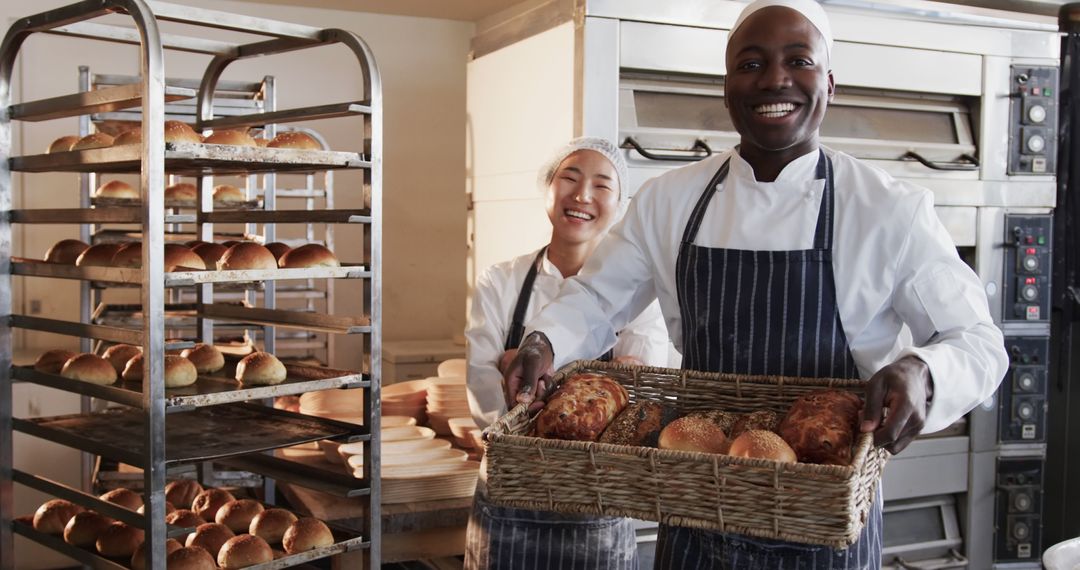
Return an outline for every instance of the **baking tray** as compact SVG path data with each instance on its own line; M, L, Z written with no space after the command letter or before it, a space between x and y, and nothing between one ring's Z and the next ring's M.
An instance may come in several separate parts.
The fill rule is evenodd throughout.
M178 271L164 273L165 287L183 287L209 283L242 283L256 286L260 281L315 279L356 279L369 278L373 275L364 264L344 264L339 267L293 268L286 269L206 271ZM83 280L120 285L142 285L144 270L137 268L95 267L78 267L71 265L54 264L32 259L12 257L11 274L42 277Z
M138 207L132 207L130 203L120 205L85 209L79 208L33 209L11 210L10 219L12 223L44 224L141 224L142 209ZM165 224L195 223L196 219L194 214L185 214L165 213Z
M91 197L91 204L96 207L103 208L132 208L141 212L142 203L140 199ZM249 200L238 202L213 202L213 210L230 211L236 210L243 211L249 211L263 208L260 200ZM163 201L165 209L184 209L188 210L197 209L198 205L194 200L167 200ZM178 221L173 223L194 223L194 214L186 216L182 215L173 215L173 217L191 217L190 221ZM133 223L142 223L140 219Z
M303 415L249 403L235 403L201 408L188 413L168 415L165 439L166 466L213 460L327 439L349 442L370 440L368 429L363 426ZM145 436L146 432L144 411L128 409L111 409L102 412L27 419L15 418L13 422L16 430L88 452L109 457L139 468L146 468Z

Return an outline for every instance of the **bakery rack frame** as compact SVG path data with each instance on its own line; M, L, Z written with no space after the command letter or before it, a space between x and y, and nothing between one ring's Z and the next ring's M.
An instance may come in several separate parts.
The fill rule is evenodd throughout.
M260 568L281 568L352 550L362 550L366 568L378 567L380 555L379 404L381 325L382 104L380 75L371 50L357 34L148 0L87 0L16 20L0 45L0 570L15 569L13 541L16 532L95 568L119 568L124 566L35 531L12 511L15 484L64 498L145 530L147 568L164 568L165 538L190 531L165 525L165 480L169 469L211 460L344 496L367 498L367 518L359 534L338 534L339 542L326 548L274 560ZM219 320L363 335L364 356L360 373L311 368L278 386L201 391L181 397L168 393L163 385L164 351L192 344L166 341L164 311L167 288L196 286L203 333ZM167 223L196 223L199 239L213 241L213 223L252 222L275 223L360 223L364 231L364 261L338 268L232 271L164 272L164 230ZM223 71L236 60L340 43L355 54L363 83L363 97L356 101L224 116L214 114L214 93ZM12 75L21 45L36 32L140 46L140 82L34 101L12 102ZM304 173L344 168L361 170L370 203L361 210L214 212L211 194L212 175L288 172ZM168 101L196 98L198 111L197 130L274 125L308 120L358 116L363 117L363 153L165 143L163 126ZM145 354L144 379L140 387L99 386L12 366L12 329L24 328L89 339L142 345ZM106 503L87 493L13 468L13 431L117 459L143 468L146 516ZM12 256L12 223L92 224L109 223L138 224L144 245L142 269L54 266ZM129 328L12 314L12 277L61 278L140 287L142 326ZM11 172L15 172L140 173L141 205L126 208L13 210ZM362 280L365 314L360 318L237 307L213 302L213 284L344 278ZM12 122L49 120L138 107L142 114L142 144L40 155L12 156ZM325 438L365 442L365 477L359 480L308 469L259 452ZM129 408L57 417L24 419L12 417L12 384L16 379L123 404ZM247 402L256 399L334 388L364 389L364 427L305 416ZM168 86L165 74L166 49L212 55L198 89ZM167 172L199 177L196 213L166 216L163 193ZM178 22L199 29L221 29L265 36L264 40L245 43L161 33L158 21ZM134 27L90 21L112 13L130 16Z

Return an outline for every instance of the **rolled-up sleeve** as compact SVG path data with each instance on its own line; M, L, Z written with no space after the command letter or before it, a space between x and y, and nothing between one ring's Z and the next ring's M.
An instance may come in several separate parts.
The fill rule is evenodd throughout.
M472 415L478 426L483 428L493 423L507 411L502 390L502 376L497 367L499 359L503 353L504 344L503 333L508 329L507 318L500 309L501 304L498 300L499 291L490 268L480 276L475 287L465 335L467 343L467 396Z

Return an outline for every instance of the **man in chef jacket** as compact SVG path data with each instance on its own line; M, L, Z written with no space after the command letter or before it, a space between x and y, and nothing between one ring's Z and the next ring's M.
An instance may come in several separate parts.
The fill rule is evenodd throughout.
M737 148L646 182L625 215L576 278L567 280L559 296L528 324L525 339L504 377L509 396L521 402L545 397L550 369L601 352L614 343L614 333L642 308L641 290L653 290L658 297L672 341L684 356L683 368L734 373L868 379L861 430L873 433L875 444L898 454L919 434L942 430L993 394L1008 365L1001 333L993 324L980 281L957 254L954 244L934 213L932 192L894 178L845 154L821 146L818 131L835 88L830 65L832 35L827 15L813 0L759 0L747 6L728 35L725 101L741 140ZM879 568L881 563L881 490L860 538L849 548L840 550L677 527L661 527L656 568Z

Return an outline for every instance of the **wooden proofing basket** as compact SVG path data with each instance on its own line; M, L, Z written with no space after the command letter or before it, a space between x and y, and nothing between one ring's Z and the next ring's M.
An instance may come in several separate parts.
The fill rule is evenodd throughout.
M520 404L483 432L487 462L487 492L490 500L497 505L556 512L629 517L681 526L804 543L846 548L858 538L872 506L888 453L872 446L872 434L859 435L850 466L787 463L704 453L530 437L533 420ZM676 407L680 413L714 409L742 413L768 409L782 416L799 396L823 388L845 389L864 396L864 382L857 380L823 379L764 376L743 376L613 364L596 361L577 361L560 370L553 379L558 384L576 372L599 372L616 379L629 391L631 401L652 400Z

